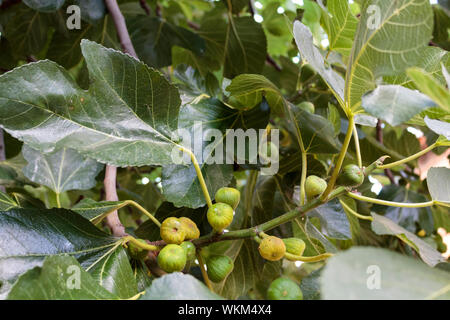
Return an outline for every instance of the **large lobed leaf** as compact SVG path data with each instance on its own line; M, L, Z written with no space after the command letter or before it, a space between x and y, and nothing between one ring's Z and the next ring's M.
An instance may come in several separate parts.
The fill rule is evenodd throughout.
M82 90L63 68L50 61L42 61L17 68L0 77L0 125L13 136L35 148L44 151L51 151L56 148L69 147L101 162L119 166L137 166L149 164L164 164L171 163L171 152L174 144L169 138L172 131L177 128L177 124L180 100L177 89L168 83L161 74L129 56L111 49L107 49L91 41L82 40L81 48L88 67L91 84L88 91Z
M354 42L346 76L345 100L349 109L354 111L361 110L361 97L368 91L374 89L378 78L401 73L407 68L415 64L421 56L423 51L432 37L433 25L433 15L431 7L428 1L418 0L401 0L397 1L385 0L372 0L364 2L361 8L361 16ZM392 42L394 36L396 40Z
M421 262L385 249L369 247L356 247L330 258L322 274L321 281L321 293L323 299L348 299L371 300L375 299L392 300L404 299L408 300L437 299L450 299L450 293L448 289L450 281L450 273L439 269L434 269Z
M54 255L67 254L76 258L84 269L88 271L101 265L102 272L109 272L105 266L108 262L110 255L120 248L117 239L105 233L97 228L87 220L75 213L64 209L30 209L15 208L0 213L0 279L3 283L1 291L9 289L7 283L12 284L20 274L36 266L41 266L46 257Z
M76 150L64 148L50 153L44 154L36 150L24 145L22 151L24 157L28 164L23 169L25 176L32 181L49 187L58 194L68 190L86 190L95 186L96 182L95 178L99 172L103 169L103 165L99 164L95 160L83 157Z

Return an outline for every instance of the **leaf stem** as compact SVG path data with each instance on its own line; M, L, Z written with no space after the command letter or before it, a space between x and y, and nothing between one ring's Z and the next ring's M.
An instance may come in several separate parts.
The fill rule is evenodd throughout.
M57 208L61 208L60 197L60 193L56 192L55 195L56 193L56 198Z
M203 278L205 283L209 289L213 292L214 292L211 282L208 276L206 271L204 262L202 257L200 253L198 251L196 254L197 259L199 263L199 267L200 267Z
M310 257L294 255L286 252L284 257L292 261L314 262L316 262L324 260L329 258L333 256L333 254L331 253L324 253L316 256L312 256Z
M397 207L410 208L416 208L429 207L437 203L434 202L436 201L431 201L419 203L406 203L389 201L362 196L352 192L348 192L347 195L352 198L358 200L367 202L381 205Z
M354 122L354 116L351 114L348 119L349 119L348 127L345 139L344 140L341 151L337 160L336 165L326 189L323 193L320 198L324 201L328 197L330 193L333 189L335 184L344 160L350 141L353 134Z
M161 227L161 223L149 212L144 208L136 202L131 200L127 200L123 202L127 205L131 205L138 209L140 211L151 219L159 228Z
M209 207L213 206L212 205L212 201L209 194L203 175L201 169L197 160L194 153L190 150L183 147L180 149L190 155L191 160L195 168L198 179L203 193L208 206Z
M408 157L395 162L390 163L383 165L377 167L380 169L388 169L402 164L407 163L427 153L440 145L436 142L434 143L428 147L417 153Z
M354 122L353 127L353 133L354 139L355 149L357 160L358 167L361 168L363 167L362 163L362 159L361 154L359 140L356 124Z
M339 200L341 204L344 208L346 210L350 213L357 217L357 218L365 220L373 221L373 217L369 216L365 216L358 213L347 205L346 203L340 200Z
M138 240L132 236L128 235L129 236L126 236L121 239L123 244L125 244L129 242L131 242L136 245L136 246L145 250L154 251L158 251L161 249L157 246L151 245L149 244L145 244Z

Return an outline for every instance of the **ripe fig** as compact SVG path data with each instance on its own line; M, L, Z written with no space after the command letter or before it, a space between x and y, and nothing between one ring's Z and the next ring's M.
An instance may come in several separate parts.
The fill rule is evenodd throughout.
M179 244L183 242L185 238L185 231L182 224L179 220L178 218L173 217L169 217L164 220L161 225L160 232L161 238L168 244Z
M272 261L277 261L283 258L285 254L286 250L286 247L282 239L279 238L274 236L268 236L262 240L258 248L259 251L262 257L267 260Z
M184 217L180 217L179 220L181 223L185 232L185 238L186 240L190 240L199 238L200 234L200 232L195 222L190 219L191 218Z

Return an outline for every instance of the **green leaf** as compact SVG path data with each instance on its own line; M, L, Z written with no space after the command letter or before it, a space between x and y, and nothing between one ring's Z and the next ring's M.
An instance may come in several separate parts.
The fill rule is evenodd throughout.
M76 150L63 148L53 152L45 154L24 145L22 151L24 157L28 164L23 169L25 176L32 181L48 187L58 194L68 190L85 190L93 188L96 184L95 178L103 168L103 165L91 159L83 157Z
M385 217L393 221L412 233L415 233L418 225L428 233L434 232L432 214L430 208L408 208L390 207L378 205L373 205L372 210L380 214L384 214ZM423 195L413 191L405 189L404 187L400 187L393 185L389 185L383 187L383 188L378 196L379 199L390 201L406 203L419 203L428 201L428 199Z
M242 295L246 294L248 290L254 287L259 277L257 269L256 269L261 262L255 259L255 253L259 255L257 252L257 248L252 241L253 240L240 240L228 241L217 246L210 246L211 250L215 254L220 254L228 256L234 261L234 267L232 272L221 282L217 284L213 284L214 291L227 299L236 299Z
M376 81L379 77L399 74L419 60L422 51L431 39L433 28L433 15L431 6L427 1L417 0L401 0L393 2L388 0L366 0L361 8L361 16L350 59L346 77L345 100L349 108L354 112L360 110L362 96L368 91L375 89ZM392 42L394 36L396 40Z
M27 180L24 175L22 169L27 163L20 152L18 155L14 157L0 162L0 184L6 186L13 186L20 185L26 182Z
M365 247L354 247L329 259L321 277L322 298L326 300L334 299L391 300L450 299L449 282L449 273L442 270L432 268L419 261L413 259L385 249Z
M120 166L139 166L149 164L163 164L172 163L171 155L172 149L175 145L170 139L171 132L176 129L180 102L177 89L168 83L161 74L128 55L109 49L90 41L83 40L81 46L89 70L91 85L88 91L83 90L74 82L66 71L51 61L42 61L23 66L0 76L0 125L13 136L39 150L48 152L61 147L73 148L85 155L104 163Z
M140 298L140 300L220 300L224 298L212 292L202 283L191 275L175 272L164 276L153 281L151 285Z
M408 231L397 224L391 220L383 216L371 213L373 220L371 224L372 229L376 234L381 235L392 235L396 236L414 249L420 256L424 262L433 267L439 263L446 261L439 251L436 250L427 243L422 240L414 234Z
M36 266L41 266L44 258L51 255L68 254L75 257L80 263L83 268L88 270L107 257L118 247L117 239L101 231L88 221L76 213L63 209L18 209L0 212L0 282L12 284L19 275ZM1 286L1 291L6 290L8 286Z
M390 125L395 126L399 125L411 119L415 115L428 108L436 105L432 100L422 93L397 85L380 85L374 90L366 94L362 98L362 106L366 112L389 123Z
M421 56L414 66L420 68L424 70L431 76L437 79L440 83L444 84L445 80L442 74L442 69L441 65L442 63L447 66L450 64L450 54L446 51L440 48L432 46L428 46L423 50L421 52ZM387 76L382 78L387 83L401 85L406 87L410 89L418 89L412 80L408 77L407 72L401 72L403 73L393 76Z
M417 87L434 101L444 110L450 114L450 93L448 89L447 89L433 78L432 76L427 73L422 69L415 67L407 70L408 75L414 82Z
M125 201L102 201L98 202L92 199L88 198L84 198L74 206L70 209L79 214L88 220L95 224L99 223L107 214L117 210L122 207Z
M19 206L16 201L7 194L0 191L0 211L8 211L8 210Z
M46 43L49 29L50 22L49 14L35 11L23 5L20 5L15 13L5 26L5 36L8 40L10 46L13 51L13 55L18 58L25 59L29 55L37 55L44 47Z
M434 167L430 168L427 174L427 183L430 194L433 200L443 202L450 203L450 169L445 167Z
M106 257L93 266L89 271L94 280L103 287L116 296L120 298L125 299L135 296L138 292L136 280L133 273L126 250L121 245Z
M63 3L64 4L65 0L23 0L24 3L29 7L35 10L43 12L52 12L57 10L62 7Z
M347 1L329 1L327 4L328 13L324 10L322 13L322 24L328 35L329 43L329 49L333 51L337 51L345 57L349 57L352 48L354 35L357 29L358 19L352 14Z
M301 280L300 287L302 291L304 301L305 300L320 300L320 279L323 269L323 267L312 272Z
M331 238L344 240L353 238L350 229L350 224L348 220L345 212L338 200L332 200L314 209L306 214L310 217L315 217L319 218L322 230L325 235Z
M441 135L445 137L448 140L450 140L450 122L439 121L439 120L430 119L426 116L425 115L424 121L426 125L430 129L436 133Z
M301 134L301 139L305 148L307 153L338 153L341 148L341 143L334 133L334 126L325 118L319 115L312 114L290 103L287 106L289 118L292 120L287 123L288 129L297 139L298 143L300 143L300 136Z
M308 27L298 21L295 21L293 30L296 43L302 59L309 63L314 70L320 75L330 88L342 107L344 104L344 91L345 83L343 78L328 65L325 65L325 61L319 49L314 46L312 34Z
M106 47L113 48L117 50L121 49L119 41L117 39L115 26L110 16L106 16L102 21L95 24L86 24L82 23L82 29L66 30L68 29L57 30L53 36L48 48L47 58L55 62L68 69L77 65L83 58L80 44L83 38L94 41ZM90 11L81 9L82 17L84 12L92 12Z
M272 110L277 114L282 114L284 111L285 101L281 92L275 85L262 75L254 74L241 74L233 79L230 85L225 89L230 93L230 97L236 99L240 105L235 107L246 110L250 109L261 103L263 95L264 96Z
M231 79L240 74L245 73L261 73L266 57L267 46L265 35L261 25L248 16L236 17L230 17L227 22L216 16L207 14L198 32L206 41L206 55L216 58L224 68L223 75L227 78Z
M256 130L265 128L269 118L269 109L266 101L262 102L260 106L247 111L238 110L229 108L217 99L205 99L196 104L185 105L180 111L180 127L185 129L191 134L185 146L193 150L200 165L209 193L214 194L220 188L226 186L231 182L233 169L226 156L224 148L231 137L230 130L240 129L245 130L249 128ZM166 165L162 171L162 181L163 193L167 201L173 202L176 207L185 206L191 208L197 208L206 204L195 169L192 164L187 165ZM222 159L213 150L224 150ZM214 136L213 128L222 132L219 137ZM239 142L234 144L236 148Z
M191 31L181 27L175 26L158 17L138 16L127 19L127 26L135 49L139 57L148 65L157 68L172 65L171 52L173 46L178 46L190 50L196 55L202 56L206 50L204 39Z
M88 1L78 0L74 0L74 3L80 7L81 17L84 20L90 23L94 24L96 23L105 16L106 10L104 1L100 0L92 0Z
M20 277L11 290L7 298L10 300L78 300L119 299L116 295L111 293L96 283L89 273L85 272L76 260L76 259L70 256L49 256L44 261L42 267L35 267L24 274Z

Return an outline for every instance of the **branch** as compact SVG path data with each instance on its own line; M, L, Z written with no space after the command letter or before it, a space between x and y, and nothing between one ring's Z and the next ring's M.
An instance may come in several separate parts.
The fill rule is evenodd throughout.
M124 52L129 54L135 58L137 58L137 55L135 51L128 32L125 21L124 17L121 12L118 5L116 0L105 0L106 6L113 20L121 46Z
M273 58L269 55L267 55L266 58L266 62L270 65L274 67L277 71L282 71L282 69Z
M139 3L140 1L140 6L143 8L147 15L150 15L151 11L146 1L147 0L140 0Z
M113 166L107 165L106 168L104 181L105 193L105 200L110 201L118 201L118 197L116 187L116 182L117 168ZM106 216L105 220L106 224L111 230L112 234L115 236L122 237L127 235L124 227L119 219L117 210L114 211Z
M120 43L124 52L127 53L137 59L137 55L135 51L127 29L124 17L120 10L116 0L105 0L106 6L114 22ZM108 201L118 201L118 197L116 187L116 182L117 168L113 166L107 165L104 179L105 193L105 199ZM122 237L126 235L125 229L118 216L118 212L114 211L106 217L106 223L110 228L113 235Z

